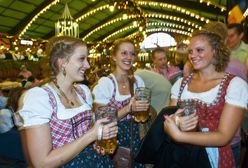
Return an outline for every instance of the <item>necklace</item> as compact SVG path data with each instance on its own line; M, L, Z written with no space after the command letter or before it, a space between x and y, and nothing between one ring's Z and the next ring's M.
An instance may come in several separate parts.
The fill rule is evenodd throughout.
M127 75L121 75L120 79L119 79L116 77L117 82L120 87L121 85L121 88L126 89L128 84L128 82Z
M56 81L53 81L54 85L55 85L57 90L59 91L59 95L64 97L66 101L69 105L74 106L75 105L74 102L69 100L66 95L60 88ZM73 86L73 88L74 88L74 87Z
M126 86L127 85L123 84L121 85L124 90L126 87Z

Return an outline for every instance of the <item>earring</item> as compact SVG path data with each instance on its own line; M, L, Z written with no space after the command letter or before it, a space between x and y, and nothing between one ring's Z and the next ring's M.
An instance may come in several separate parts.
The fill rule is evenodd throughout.
M64 67L62 70L63 77L64 76L65 77L66 76L66 72Z

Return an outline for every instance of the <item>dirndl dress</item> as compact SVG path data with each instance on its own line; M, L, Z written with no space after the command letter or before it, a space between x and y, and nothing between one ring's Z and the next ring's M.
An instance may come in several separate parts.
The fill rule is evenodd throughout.
M214 101L210 103L206 103L200 100L196 100L196 105L198 117L198 128L202 130L203 129L207 128L209 132L213 132L217 130L219 125L220 119L225 103L225 96L230 82L234 77L235 76L228 73L226 73L222 81L221 81L217 96ZM218 147L218 157L219 155L218 162L218 168L231 168L235 167L234 162L235 164L234 159L230 144L227 145L222 147ZM188 82L189 82L193 75L194 74L192 74L187 77L184 78L181 84L180 91L179 90L178 100L181 101L180 99L184 88Z
M86 110L80 113L69 119L61 120L57 118L57 102L55 97L49 87L44 86L43 89L47 91L49 96L49 101L53 109L52 115L49 123L51 131L52 143L54 149L58 148L62 146L75 140L85 134L90 128L91 121L92 115L92 110ZM84 149L73 159L66 164L60 167L81 168L114 168L111 160L108 155L102 156L95 151L91 144ZM81 87L76 87L76 89L79 94L83 99L86 103L86 98L83 91Z
M118 121L118 144L119 146L130 147L131 135L130 129L132 117L128 114L125 118L121 119L119 123ZM112 76L109 77L112 82L113 82L114 88L113 94L108 105L109 106L116 108L117 110L118 111L124 107L129 103L131 98L129 98L123 101L117 101L115 98L116 93L117 89L116 85ZM138 152L140 145L141 141L139 137L139 124L132 121L133 123L133 135L132 150L132 154L134 155ZM133 159L132 164L133 168L144 168L144 165L136 162Z

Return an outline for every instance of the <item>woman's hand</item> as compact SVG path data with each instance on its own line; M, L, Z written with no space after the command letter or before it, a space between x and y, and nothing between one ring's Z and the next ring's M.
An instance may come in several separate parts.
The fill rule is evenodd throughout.
M102 134L103 124L106 123L107 123L111 120L107 118L103 118L98 120L94 123L94 124L92 128L92 131L94 135L94 140L102 139Z
M133 96L130 101L129 107L131 108L130 110L131 112L142 111L147 111L150 105L149 101L147 100L136 100Z
M176 113L172 115L170 115L171 117L179 128L180 128L181 131L191 131L196 129L197 127L198 121L198 117L196 112L195 112L188 116L183 116L184 109L178 109Z
M93 128L92 128L94 131L96 140L103 140L110 139L117 136L118 131L117 122L118 121L110 122L110 119L106 118L103 118L96 121ZM93 146L97 153L104 155L105 153L104 148L99 146L96 146L96 143L94 143Z
M185 131L191 131L196 130L198 122L198 117L196 112L192 113L191 115L187 116L183 116L179 117L179 126L180 130Z
M102 134L102 138L103 140L110 139L117 136L118 131L117 122L118 121L113 121L115 122L112 122L103 126Z
M181 132L177 126L172 116L164 115L164 128L165 134L166 132L168 136L169 136L176 141L179 139L180 139Z
M137 100L134 98L132 98L130 102L131 104L131 112L133 113L145 111L148 113L150 112L148 110L150 106L150 102L147 100ZM132 116L135 121L139 122L134 115ZM149 115L151 114L147 114Z

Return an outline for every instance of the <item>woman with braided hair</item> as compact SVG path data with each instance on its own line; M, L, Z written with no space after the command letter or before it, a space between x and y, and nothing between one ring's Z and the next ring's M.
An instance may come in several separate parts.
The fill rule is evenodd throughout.
M85 72L90 66L87 60L88 56L88 50L85 43L79 39L65 36L55 37L48 42L47 53L50 59L51 76L52 80L41 87L35 87L27 91L19 102L19 106L18 115L22 121L21 132L22 140L24 149L28 163L33 167L61 167L102 168L113 168L112 163L108 156L98 155L92 147L92 143L97 140L113 138L117 135L117 122L112 122L103 126L102 123L109 122L108 118L97 120L92 128L92 97L89 89L86 85L74 84L83 80ZM104 154L104 151L98 150L99 153Z

